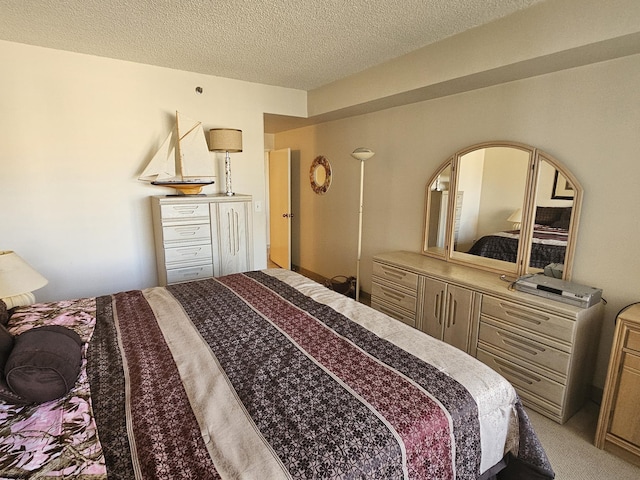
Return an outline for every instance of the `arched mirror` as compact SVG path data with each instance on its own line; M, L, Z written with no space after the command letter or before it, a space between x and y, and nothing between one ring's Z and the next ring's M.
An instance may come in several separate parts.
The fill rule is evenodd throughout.
M526 145L508 142L492 142L472 146L458 152L441 166L428 182L426 192L425 227L423 253L450 261L514 276L543 271L550 264L565 279L570 279L582 190L576 179L559 162L543 152Z

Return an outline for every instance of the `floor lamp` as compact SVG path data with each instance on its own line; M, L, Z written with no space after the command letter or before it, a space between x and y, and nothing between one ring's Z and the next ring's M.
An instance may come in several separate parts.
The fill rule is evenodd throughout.
M366 160L372 157L375 153L371 149L359 147L355 149L351 154L352 157L360 161L361 165L360 178L360 191L359 214L358 246L357 251L356 278L356 290L355 297L356 301L359 301L360 286L360 264L361 256L362 234L363 203L364 173L364 164Z

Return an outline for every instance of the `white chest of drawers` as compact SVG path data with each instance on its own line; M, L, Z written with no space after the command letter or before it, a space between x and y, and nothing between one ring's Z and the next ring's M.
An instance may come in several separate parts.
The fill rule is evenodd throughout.
M164 285L251 270L253 266L252 251L251 197L246 195L206 195L201 196L151 196L159 285Z
M372 287L372 306L401 321L468 352L500 373L514 385L524 404L562 424L579 409L587 398L592 378L603 310L601 303L585 309L514 290L496 274L446 262L411 252L392 252L374 256Z

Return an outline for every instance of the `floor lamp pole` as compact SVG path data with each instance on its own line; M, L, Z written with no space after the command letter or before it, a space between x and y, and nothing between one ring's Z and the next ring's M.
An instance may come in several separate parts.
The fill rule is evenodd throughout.
M362 235L363 213L363 201L364 179L364 165L365 161L373 156L374 152L369 149L360 147L356 149L351 153L352 157L360 161L361 165L360 174L360 190L359 213L358 240L356 270L356 285L355 300L359 302L360 290L360 265L362 245Z
M359 162L361 163L360 176L360 190L359 213L358 241L357 253L356 276L356 292L355 297L356 301L359 301L360 287L360 263L361 257L362 235L363 209L363 199L364 177L364 158Z

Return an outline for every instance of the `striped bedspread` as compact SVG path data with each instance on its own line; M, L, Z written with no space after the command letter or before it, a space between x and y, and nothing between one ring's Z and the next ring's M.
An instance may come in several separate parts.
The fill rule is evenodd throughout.
M505 455L538 475L530 478L552 478L552 471L511 386L490 369L464 353L291 272L272 269L95 298L95 321L86 350L86 367L81 377L90 392L90 425L98 430L91 454L93 465L87 478L136 478L311 479L315 478L428 479L474 479L489 475ZM68 452L51 475L82 471Z

